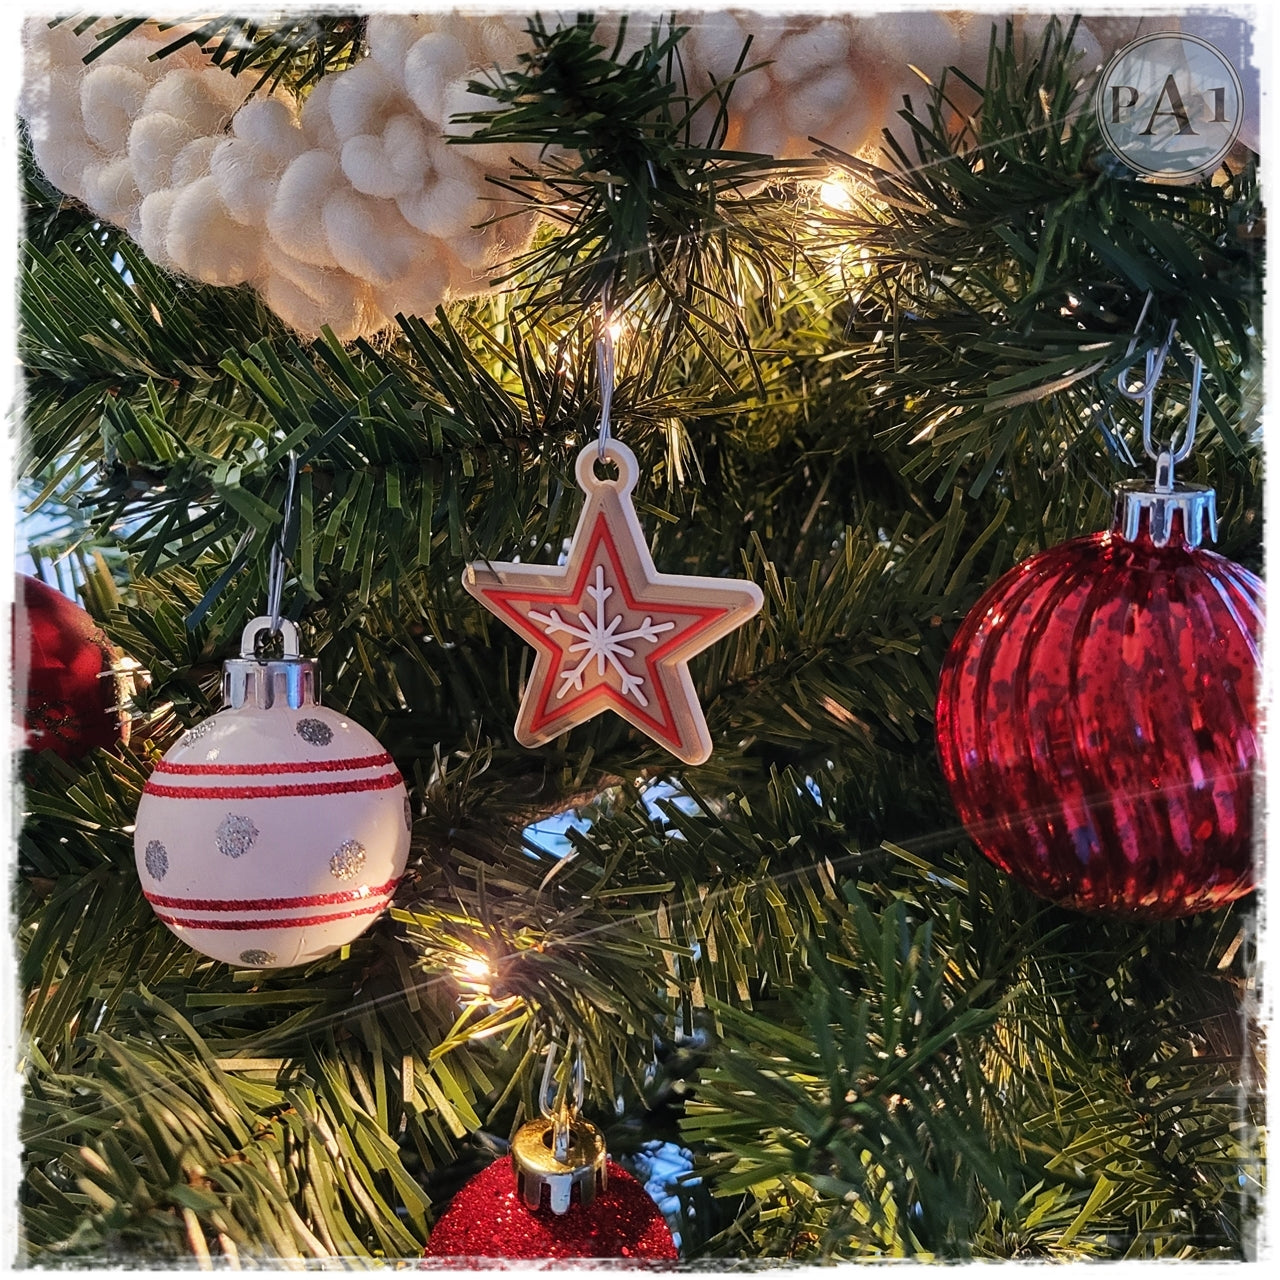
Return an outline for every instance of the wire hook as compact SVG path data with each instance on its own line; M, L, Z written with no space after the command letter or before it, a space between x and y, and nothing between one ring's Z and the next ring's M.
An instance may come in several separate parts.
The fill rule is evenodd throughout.
M279 532L271 547L268 572L267 611L271 621L270 634L274 636L281 632L281 603L284 581L285 550L291 530L294 511L294 495L298 470L298 457L295 451L289 450L289 466L283 508L283 518Z
M1151 420L1151 397L1144 401L1143 414L1143 443L1146 454L1156 462L1156 488L1163 492L1171 491L1174 483L1174 466L1188 457L1194 444L1200 407L1200 395L1203 373L1203 359L1197 354L1193 353L1192 377L1182 442L1177 444L1172 436L1167 448L1159 449L1154 445Z
M585 1071L581 1053L575 1054L571 1068L572 1100L571 1108L566 1097L564 1108L558 1106L559 1090L556 1085L554 1072L558 1046L553 1040L547 1046L547 1056L539 1092L539 1106L544 1118L554 1119L558 1111L566 1109L576 1112L582 1107L585 1091Z
M1125 357L1126 363L1131 358L1142 331L1142 328L1149 310L1154 300L1154 291L1148 291L1127 347Z
M600 290L600 314L596 336L595 348L601 395L601 407L598 434L598 461L604 462L611 433L611 412L616 373L615 362L615 345L612 327L610 281L606 279Z
M1199 354L1193 352L1191 385L1183 437L1180 443L1171 437L1167 448L1158 447L1154 441L1153 424L1154 395L1175 336L1177 320L1171 321L1163 340L1158 347L1149 349L1145 352L1144 378L1133 386L1127 385L1128 361L1137 343L1139 334L1154 295L1149 291L1126 351L1126 364L1116 379L1117 391L1127 399L1142 402L1142 426L1144 451L1157 465L1157 488L1163 491L1172 490L1174 466L1189 456L1194 443L1200 408L1200 397L1203 375L1203 361Z
M572 1101L566 1096L562 1101L554 1077L554 1068L558 1045L553 1041L547 1045L547 1057L539 1093L539 1106L544 1117L552 1122L552 1150L557 1161L567 1162L573 1139L573 1123L582 1106L585 1090L585 1073L581 1052L574 1055L571 1071Z
M1132 401L1144 400L1149 404L1162 373L1172 342L1177 324L1176 318L1170 324L1164 339L1158 348L1147 350L1145 358L1145 375L1141 382L1132 387L1125 385L1129 370L1128 361L1137 343L1137 333L1131 338L1126 353L1126 365L1117 376L1116 383L1119 394ZM1144 304L1143 316L1147 309ZM1148 294L1148 303L1152 295Z
M1153 437L1152 412L1156 397L1156 385L1160 379L1178 328L1178 321L1172 320L1161 346L1148 348L1142 381L1130 387L1128 383L1129 361L1155 294L1149 290L1125 353L1125 366L1116 376L1116 388L1125 399L1142 402L1142 449L1156 465L1157 486L1170 488L1174 482L1174 465L1187 457L1196 441L1196 427L1199 421L1199 395L1204 377L1204 360L1192 351L1192 391L1187 403L1187 422L1180 445L1170 438L1169 448L1158 448Z

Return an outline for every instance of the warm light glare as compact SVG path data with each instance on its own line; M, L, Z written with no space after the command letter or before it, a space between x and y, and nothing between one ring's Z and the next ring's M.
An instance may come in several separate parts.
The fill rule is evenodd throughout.
M461 962L460 969L470 980L478 982L486 982L493 976L486 958L479 956L472 956Z
M819 197L824 205L831 209L838 211L850 211L853 207L853 199L852 192L847 182L843 180L837 175L832 175L821 183L819 189Z

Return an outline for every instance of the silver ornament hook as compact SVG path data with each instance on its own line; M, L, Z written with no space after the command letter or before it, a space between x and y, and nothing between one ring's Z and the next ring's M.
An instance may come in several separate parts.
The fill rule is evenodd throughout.
M1156 464L1154 485L1142 480L1125 481L1116 487L1116 530L1125 541L1134 542L1145 532L1155 547L1167 547L1175 533L1175 515L1180 521L1182 539L1191 550L1200 546L1206 534L1211 541L1216 537L1215 491L1209 486L1175 483L1174 466L1190 455L1196 437L1203 375L1203 359L1193 351L1192 377L1186 416L1181 441L1174 435L1164 447L1155 441L1153 427L1154 394L1175 336L1177 321L1171 322L1161 344L1145 353L1144 378L1132 386L1128 384L1128 362L1135 348L1154 295L1149 291L1126 351L1126 366L1116 378L1117 391L1125 398L1142 403L1143 450Z
M566 1161L572 1142L572 1124L582 1107L585 1091L585 1072L581 1052L575 1053L571 1067L572 1100L567 1094L562 1098L554 1076L557 1046L553 1040L547 1047L547 1056L539 1092L539 1106L543 1117L552 1123L552 1150L557 1160Z
M1128 364L1116 378L1117 391L1125 398L1142 403L1143 446L1146 455L1156 463L1156 487L1159 492L1171 492L1174 486L1174 466L1189 456L1194 444L1200 408L1200 397L1203 375L1203 359L1193 351L1192 377L1186 420L1181 441L1171 438L1166 447L1158 446L1154 440L1153 421L1154 395L1175 335L1177 323L1176 318L1170 325L1160 347L1149 349L1145 355L1144 378L1132 386L1127 384ZM1149 292L1137 325L1139 331L1153 297ZM1125 353L1127 360L1137 343L1136 330Z
M298 458L295 451L289 450L289 466L283 505L283 517L280 529L271 546L268 573L267 600L267 613L270 620L271 635L279 634L281 630L281 602L284 582L285 550L291 530L294 511L294 496L298 471Z
M600 292L600 314L597 326L595 349L601 396L601 407L598 431L598 461L604 462L611 437L611 409L616 377L615 350L610 305L610 285L607 279Z

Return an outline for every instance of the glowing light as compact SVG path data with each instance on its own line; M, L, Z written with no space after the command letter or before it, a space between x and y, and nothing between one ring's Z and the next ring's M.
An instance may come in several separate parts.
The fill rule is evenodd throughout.
M830 209L838 211L851 211L854 205L852 189L848 182L839 175L833 173L819 185L818 194L822 203Z
M459 985L464 988L469 998L488 997L490 989L490 984L496 976L487 958L479 953L458 958L454 962L454 976Z

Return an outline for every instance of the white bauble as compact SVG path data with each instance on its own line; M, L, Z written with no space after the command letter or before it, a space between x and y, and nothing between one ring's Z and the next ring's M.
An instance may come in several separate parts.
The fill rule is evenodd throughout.
M309 963L355 939L375 920L390 900L408 859L411 812L405 786L396 765L374 737L348 717L314 702L315 664L296 657L296 631L292 657L261 663L245 657L228 663L224 686L232 705L187 732L162 760L145 786L136 821L135 854L143 891L159 918L192 949L237 967L276 968ZM266 619L255 619L245 631L247 654L252 655L252 635Z

